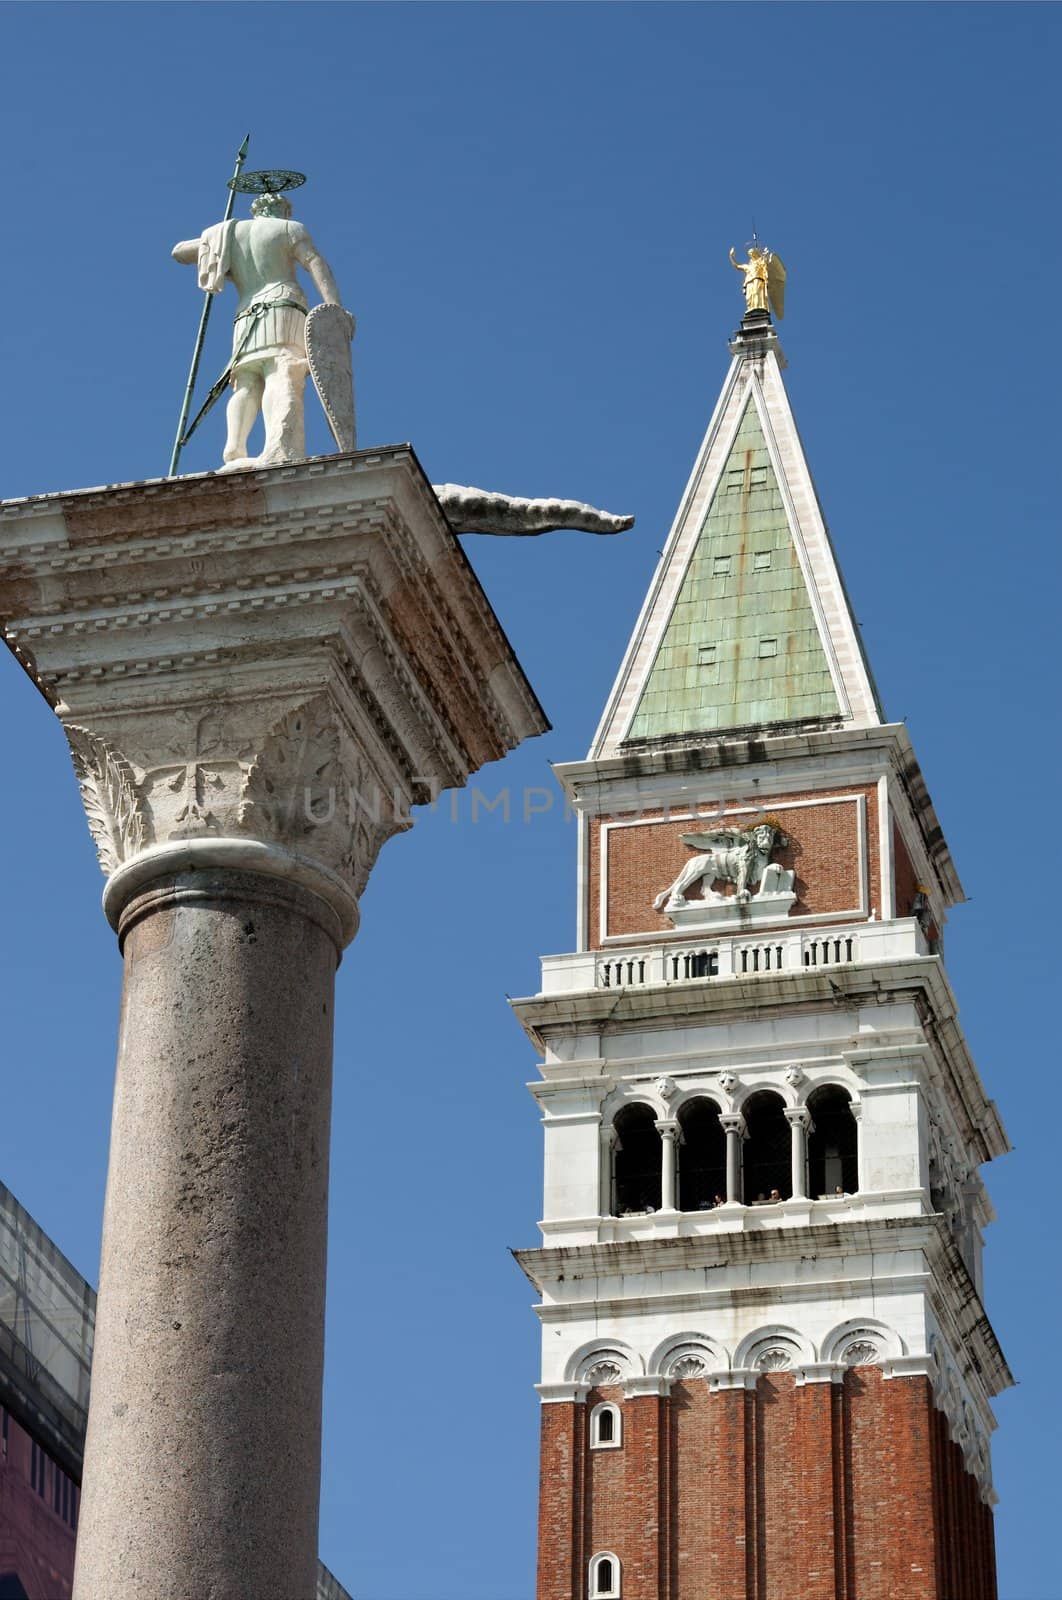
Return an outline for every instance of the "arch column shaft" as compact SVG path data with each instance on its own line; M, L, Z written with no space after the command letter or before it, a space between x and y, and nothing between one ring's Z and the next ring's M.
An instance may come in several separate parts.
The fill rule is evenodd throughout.
M153 886L126 909L123 1001L102 1250L99 1309L74 1593L78 1600L185 1600L199 1594L217 1600L313 1600L316 1578L333 1002L338 930L328 931L330 912L315 895L249 873L217 871L181 875Z
M662 1211L674 1211L677 1207L677 1145L679 1133L678 1124L669 1120L657 1122L656 1126L661 1138L661 1197L660 1206Z
M805 1108L786 1109L785 1116L790 1126L791 1140L791 1194L793 1199L805 1199L807 1194L807 1134L810 1124L810 1116Z
M720 1121L726 1135L726 1168L727 1204L741 1203L741 1144L745 1130L744 1118L739 1114L729 1114L721 1116Z

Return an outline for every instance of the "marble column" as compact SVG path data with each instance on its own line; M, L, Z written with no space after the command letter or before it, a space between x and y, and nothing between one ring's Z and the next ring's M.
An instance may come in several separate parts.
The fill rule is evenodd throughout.
M546 726L540 708L410 449L403 447L244 474L132 485L0 506L0 606L7 641L63 722L106 883L104 903L126 963L74 1600L311 1600L315 1590L332 1039L335 968L358 927L358 901L382 844L410 825L410 810Z
M791 1197L795 1199L803 1199L807 1197L807 1134L811 1126L811 1117L806 1107L787 1108L784 1113L791 1130Z
M677 1147L680 1131L678 1121L671 1119L657 1120L655 1125L661 1139L661 1194L660 1209L665 1212L677 1210Z
M728 1204L738 1204L742 1203L741 1184L741 1144L746 1132L745 1118L739 1113L727 1113L720 1116L720 1123L726 1135L726 1177L727 1191L726 1200Z

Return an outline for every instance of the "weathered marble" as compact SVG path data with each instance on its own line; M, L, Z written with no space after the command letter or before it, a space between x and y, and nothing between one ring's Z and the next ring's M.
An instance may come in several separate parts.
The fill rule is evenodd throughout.
M297 276L300 267L308 273L326 305L339 307L339 294L333 273L303 225L291 219L291 206L283 194L258 194L249 220L229 220L207 227L198 238L181 241L171 251L174 260L197 267L199 288L218 295L230 281L238 292L231 361L226 375L233 385L226 412L227 434L223 472L304 459L304 388L308 367L305 329L307 301ZM259 456L248 457L248 436L260 410L265 424L265 441Z

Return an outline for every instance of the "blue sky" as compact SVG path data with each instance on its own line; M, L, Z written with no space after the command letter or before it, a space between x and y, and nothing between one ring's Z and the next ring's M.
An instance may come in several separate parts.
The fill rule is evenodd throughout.
M0 497L154 476L165 470L198 312L192 274L169 260L170 245L219 217L236 145L251 128L250 166L293 166L311 175L298 203L359 319L355 366L362 444L412 440L431 477L527 493L570 494L638 515L634 532L617 540L467 541L470 555L555 728L479 779L487 795L510 786L514 820L442 809L385 849L364 900L362 930L339 975L321 1554L359 1600L531 1600L537 1478L534 1298L506 1249L535 1242L541 1168L531 1052L504 999L537 988L536 957L574 943L574 838L558 807L524 825L519 794L548 780L547 762L584 755L723 377L741 296L725 254L757 229L788 263L787 382L887 712L908 725L970 899L949 924L948 961L969 1041L1018 1149L986 1174L1000 1214L987 1239L988 1306L1021 1386L1001 1399L995 1454L1002 1600L1059 1600L1062 1578L1055 1520L1058 1099L1050 995L1057 989L1056 874L1058 553L1057 68L1062 11L1039 5L48 5L3 7L6 281L0 355L7 385ZM12 659L0 659L5 746L0 822L6 840L0 1175L90 1278L97 1266L121 967L98 905L101 883L59 728ZM189 471L220 458L220 416L186 453ZM215 315L203 376L224 364L227 316Z

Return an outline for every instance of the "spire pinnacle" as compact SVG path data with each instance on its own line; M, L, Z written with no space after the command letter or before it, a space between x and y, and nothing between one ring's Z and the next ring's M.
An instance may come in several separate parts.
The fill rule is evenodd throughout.
M700 742L735 730L875 726L883 719L781 376L783 361L768 309L751 306L730 344L734 359L593 746L592 758L664 740Z

